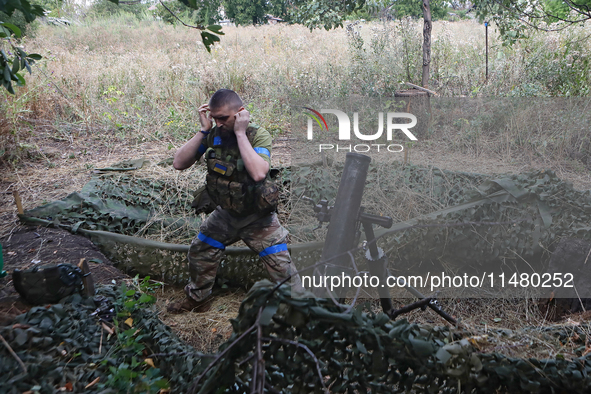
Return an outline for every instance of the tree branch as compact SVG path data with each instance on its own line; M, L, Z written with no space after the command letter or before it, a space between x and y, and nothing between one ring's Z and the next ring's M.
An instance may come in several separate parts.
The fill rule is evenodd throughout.
M15 359L19 364L23 370L23 371L26 375L27 372L27 369L24 363L23 362L14 351L8 343L0 333L0 338L2 341L4 345L10 353Z
M196 29L201 30L205 30L205 27L201 25L194 26L190 25L187 24L183 21L165 5L162 1L163 0L159 0L160 4L175 18L183 25L187 27Z

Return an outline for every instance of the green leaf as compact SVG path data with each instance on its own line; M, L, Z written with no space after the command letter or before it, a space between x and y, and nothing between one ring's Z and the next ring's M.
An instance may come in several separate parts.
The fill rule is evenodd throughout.
M24 78L24 77L19 74L16 74L17 80L18 78L17 86L25 86L26 82Z
M129 297L130 296L136 295L135 294L135 290L131 289L129 290L124 294Z
M210 25L206 27L206 29L211 31L219 35L224 35L226 34L222 32L222 26L220 25Z
M11 74L10 69L7 65L4 69L4 71L3 76L5 81L10 82L11 80Z
M193 9L198 9L197 5L196 0L178 0L180 1L185 5Z
M216 35L203 31L201 33L202 40L208 52L212 52L210 47L216 42L220 42L220 38Z
M11 34L10 30L6 29L0 24L0 38L2 38L9 37Z
M132 379L138 376L137 372L133 372L133 371L126 368L122 368L120 367L117 372L118 372L118 374L128 379Z
M27 57L28 58L32 59L37 61L42 59L42 56L38 54L28 54Z
M160 379L155 382L156 387L157 387L161 389L167 389L169 388L169 384L167 380L163 378L164 379Z
M15 74L20 70L20 62L18 58L16 56L15 59L13 61L12 73Z
M140 296L139 301L141 303L147 303L152 302L153 298L152 296L145 293L144 293Z
M20 28L10 23L4 22L0 22L0 24L6 28L10 29L14 34L17 38L20 38L22 34Z

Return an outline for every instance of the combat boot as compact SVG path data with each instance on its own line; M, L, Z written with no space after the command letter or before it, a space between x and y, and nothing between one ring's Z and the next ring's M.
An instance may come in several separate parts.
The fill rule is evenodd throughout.
M202 301L196 301L191 298L187 297L183 300L177 301L172 303L167 306L167 312L174 314L178 314L182 313L189 312L201 313L209 311L210 308L213 301L213 296L209 296Z

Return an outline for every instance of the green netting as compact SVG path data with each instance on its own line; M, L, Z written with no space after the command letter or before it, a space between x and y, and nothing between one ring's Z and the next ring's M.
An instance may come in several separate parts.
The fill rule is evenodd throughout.
M194 236L201 222L201 218L191 214L190 204L192 200L191 190L178 183L174 177L154 177L147 173L140 171L136 173L145 164L145 160L135 160L115 164L111 167L96 170L90 181L78 192L73 193L61 200L27 211L26 216L49 220L56 224L69 226L74 233L79 229L107 231L127 235L157 238L162 241L171 241L181 233L185 238Z
M396 275L421 275L444 272L456 275L489 273L493 271L541 273L545 271L551 252L557 243L564 238L591 239L591 191L581 191L574 189L571 183L559 179L553 171L545 170L513 175L488 176L392 163L387 164L371 163L362 204L369 213L391 215L396 221L390 230L380 229L375 232L389 260L390 273ZM303 180L294 175L292 189L304 194L314 194L314 190L305 189L324 180L339 178L342 166L338 164L332 168L319 166L305 169ZM307 222L300 228L290 228L293 234L309 241L322 239L323 233L310 231L315 224ZM313 214L311 208L301 203L293 208L291 217L309 217ZM591 288L578 289L580 297L591 297ZM361 269L366 270L363 257L358 252L356 259ZM325 191L325 196L334 200L336 188ZM497 292L490 292L488 296L499 296Z
M5 393L21 393L37 386L40 393L56 393L69 382L74 392L115 393L103 385L130 367L124 357L136 357L139 362L150 356L158 371L143 364L141 377L156 373L168 380L172 393L251 392L256 380L262 377L265 392L300 393L322 393L325 386L333 393L367 392L380 393L412 392L421 393L487 393L510 392L545 393L569 392L584 393L591 387L591 359L585 355L568 360L558 354L555 359L514 358L495 353L482 353L472 346L468 338L471 334L462 330L413 324L404 319L393 322L383 313L364 312L362 305L347 312L348 305L337 305L326 299L293 299L288 285L277 289L270 282L260 281L251 289L232 323L234 333L215 355L202 355L178 339L158 318L155 312L146 308L135 309L131 314L133 330L120 321L117 336L108 336L92 313L96 306L91 300L73 296L59 304L48 307L36 307L16 318L17 327L0 327L0 332L27 367L26 374L5 346L0 347L0 386ZM547 327L546 334L578 343L584 355L591 328L588 323L575 327ZM111 287L100 287L98 291L118 306L125 298L124 293ZM122 339L136 337L131 343L142 346L135 350ZM84 388L98 377L101 384ZM258 365L259 373L254 373L254 365Z
M468 340L447 328L413 324L405 320L392 321L384 314L364 313L362 306L346 313L345 308L324 299L295 299L290 296L289 288L283 287L274 291L270 282L258 282L241 305L239 315L233 322L234 333L228 342L219 348L224 353L213 367L201 377L193 392L209 393L214 387L222 392L250 392L255 374L254 367L259 351L263 358L264 385L270 392L305 393L322 393L325 386L335 393L367 392L384 393L408 392L427 393L487 393L510 392L549 393L572 391L586 393L591 385L591 361L587 356L568 361L561 358L545 360L511 358L497 353L482 354L472 346ZM588 338L588 331L584 328L583 338Z
M430 214L416 221L419 223L506 222L506 225L484 226L430 227L399 233L389 231L381 232L386 238L385 244L398 246L390 249L393 258L401 264L414 262L437 261L462 271L494 265L530 265L540 271L547 261L548 253L561 238L570 237L590 239L591 235L591 191L576 191L570 183L560 180L554 172L546 170L523 174L498 177L486 181L464 195L467 201L448 209Z
M140 392L145 393L146 384L153 385L163 374L172 384L173 392L183 392L182 387L187 387L196 371L202 370L210 358L199 353L178 338L169 327L160 321L156 312L148 308L136 308L130 316L134 321L132 329L122 322L128 317L120 318L119 325L115 324L115 334L109 334L94 313L98 305L91 298L82 298L77 294L63 299L59 304L35 307L26 313L16 317L12 325L0 328L1 334L27 368L26 373L5 346L0 346L0 392L8 394L24 393L30 390L43 394L60 393L70 384L70 392L97 392L101 393ZM98 293L109 301L109 306L120 312L122 300L129 300L122 291L113 287L98 286ZM174 353L184 352L183 357L166 358L166 362L160 363L159 359L153 358L157 368L151 368L142 362L153 353ZM131 383L127 384L115 381L124 377ZM139 379L143 380L142 388L138 388ZM128 391L116 390L125 385ZM155 385L151 392L155 393L159 390Z

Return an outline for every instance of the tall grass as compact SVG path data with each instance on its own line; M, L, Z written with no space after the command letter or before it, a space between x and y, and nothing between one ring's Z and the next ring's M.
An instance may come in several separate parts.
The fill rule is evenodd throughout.
M300 26L225 27L221 43L214 46L210 55L204 48L197 31L122 13L110 19L88 19L81 24L68 27L42 26L35 38L25 42L26 49L43 54L45 58L14 98L2 91L1 111L6 115L1 127L5 132L27 139L23 131L34 129L40 122L59 129L66 139L99 131L120 140L167 141L173 146L188 138L198 127L197 107L216 90L223 87L235 90L243 96L254 119L276 135L290 130L289 99L295 96L303 97L392 96L408 82L419 83L422 63L422 22L410 19L387 23L359 23L331 31L310 31ZM430 87L445 96L588 96L591 83L590 56L589 24L554 33L534 33L527 39L511 47L504 47L491 31L489 38L489 79L485 78L484 27L471 21L439 22L434 23Z

